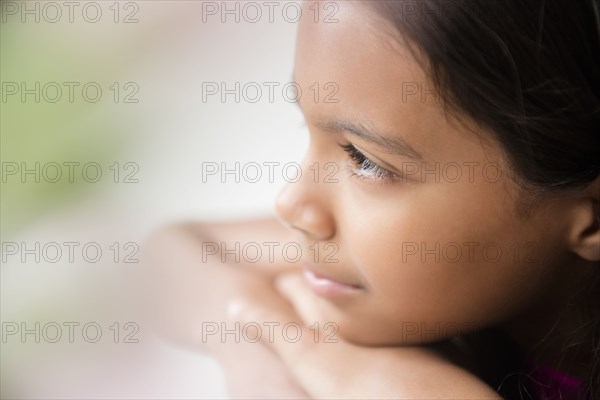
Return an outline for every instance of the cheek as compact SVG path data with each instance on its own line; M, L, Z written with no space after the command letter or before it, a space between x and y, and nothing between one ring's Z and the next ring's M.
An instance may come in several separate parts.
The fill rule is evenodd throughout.
M406 337L406 328L425 323L431 334L436 328L440 337L458 326L468 330L497 322L518 311L542 286L545 265L535 231L524 225L514 213L510 199L494 192L492 187L456 187L439 185L430 190L423 188L405 196L394 196L393 201L382 196L365 211L364 197L360 207L352 211L352 224L345 229L349 234L344 240L354 267L360 270L371 287L364 303L352 310L361 316L353 319L352 332L361 332L360 324L370 331L360 340L391 341Z

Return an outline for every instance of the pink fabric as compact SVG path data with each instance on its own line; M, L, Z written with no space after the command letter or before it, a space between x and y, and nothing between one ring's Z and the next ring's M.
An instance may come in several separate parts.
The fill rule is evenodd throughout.
M535 398L542 400L585 400L584 395L584 386L582 380L556 369L542 365L535 365L531 376L534 380L534 384Z

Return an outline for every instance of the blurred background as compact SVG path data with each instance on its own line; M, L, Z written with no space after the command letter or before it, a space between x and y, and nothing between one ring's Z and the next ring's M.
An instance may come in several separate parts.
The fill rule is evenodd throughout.
M292 96L281 91L292 80L297 2L253 2L151 1L48 2L42 1L1 1L0 64L2 95L0 115L2 177L0 199L2 248L1 285L1 398L218 398L226 396L222 373L213 359L164 342L142 323L139 291L125 275L140 272L139 247L147 235L162 224L184 220L225 220L272 215L273 199L285 182L282 166L291 161L299 162L309 140ZM274 174L256 179L253 170L241 170L245 164L275 162ZM234 169L237 161L241 169L222 180L215 168Z

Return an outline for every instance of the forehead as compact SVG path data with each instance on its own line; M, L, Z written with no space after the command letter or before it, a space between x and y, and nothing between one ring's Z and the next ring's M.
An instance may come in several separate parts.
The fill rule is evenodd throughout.
M414 143L426 153L439 145L439 136L448 124L441 100L434 90L434 84L390 26L366 6L356 2L336 2L339 6L335 23L314 22L313 18L303 18L299 27L296 52L295 79L306 93L300 101L307 119L336 118L340 119L367 120L383 132L397 132ZM335 96L336 103L327 103L315 98L306 88L316 83L321 88L332 82L338 90Z
M348 119L373 125L381 132L389 132L409 142L429 161L457 161L466 155L472 158L482 151L482 136L472 134L472 129L479 129L472 121L464 120L460 123L448 115L431 79L414 57L411 51L393 27L362 2L358 1L335 2L339 7L335 15L337 22L333 23L315 22L312 11L305 9L298 30L294 78L305 93L301 98L300 102L309 124L312 119ZM334 97L337 102L329 103L323 101L324 93L320 93L318 99L308 88L316 83L320 89L333 82L338 90Z
M384 89L390 89L389 84L394 83L423 81L427 77L410 55L410 52L393 37L392 29L367 6L354 1L337 3L336 22L328 23L322 21L314 22L312 18L307 17L302 19L299 27L296 51L296 78L308 77L336 81L343 84L343 90L350 95L359 90L363 93L379 94Z

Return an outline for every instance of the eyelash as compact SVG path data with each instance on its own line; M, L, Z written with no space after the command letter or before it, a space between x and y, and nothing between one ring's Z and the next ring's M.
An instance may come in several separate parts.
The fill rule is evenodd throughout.
M348 155L352 164L352 168L350 170L351 174L357 178L380 181L388 181L392 182L400 178L394 173L390 172L390 171L379 166L351 144L341 145L341 147Z

